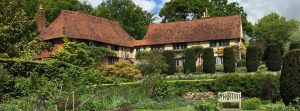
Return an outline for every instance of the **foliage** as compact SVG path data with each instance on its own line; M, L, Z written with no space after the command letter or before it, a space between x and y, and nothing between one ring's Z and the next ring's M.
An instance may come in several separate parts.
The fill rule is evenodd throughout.
M287 105L294 100L298 95L299 98L300 94L299 92L300 88L299 82L300 80L300 75L299 71L300 67L300 50L296 49L289 52L285 55L283 63L282 71L280 79L280 92L284 103Z
M169 22L186 20L193 19L198 19L202 17L203 16L203 12L205 12L205 9L208 8L209 13L207 14L211 17L215 17L226 16L242 14L242 20L244 31L246 31L248 35L252 35L252 26L250 22L245 18L247 18L247 14L243 11L243 8L239 6L240 5L236 2L228 3L227 0L177 0L173 0L171 1L166 3L162 9L161 10L159 14L163 19L162 23L163 22Z
M65 37L64 39L64 48L60 50L56 51L53 58L58 60L70 63L76 65L85 67L97 64L99 64L107 57L111 56L115 56L115 54L107 49L105 48L89 46L84 43L80 43L78 44L74 42L69 42Z
M133 65L135 64L132 64L127 61L118 61L118 62L112 65L105 65L101 67L100 66L100 70L105 71L103 72L107 72L105 73L110 75L108 76L115 76L122 79L123 82L127 82L141 80L142 76L141 72Z
M183 65L184 69L185 74L186 73L189 73L196 72L196 66L197 54L196 54L194 49L188 48L190 49L186 49L184 52L184 60L185 60Z
M237 61L237 67L245 67L246 65L246 61L242 59L242 60Z
M248 100L247 98L243 104L243 109L246 110L254 110L258 109L258 108L261 104L261 100L258 98L249 98Z
M22 47L29 42L35 37L36 33L33 28L35 25L35 20L31 19L27 15L23 8L25 4L25 1L21 0L8 0L10 1L5 0L1 0L0 5L2 8L0 12L0 20L1 18L0 25L0 54L3 55L7 55L7 57L18 57L22 55L21 51L23 51Z
M190 48L193 49L195 52L197 56L201 56L203 52L204 48L201 46L194 46Z
M219 92L230 91L240 92L244 95L242 96L251 97L262 97L264 94L264 90L263 83L266 78L271 78L272 80L271 88L272 95L272 99L277 100L278 100L279 93L278 88L279 90L279 80L278 76L270 74L262 74L248 75L228 74L230 75L225 75L222 77L220 77L215 80L214 89L215 92Z
M299 49L300 47L300 43L291 43L290 46L289 50Z
M123 28L125 30L132 36L136 39L141 40L139 39L143 39L144 35L145 35L149 24L153 22L153 14L149 12L145 11L140 7L135 4L130 0L107 0L103 2L93 11L93 13L94 15L103 17L108 19L117 21Z
M172 51L163 51L163 55L165 58L167 65L168 63L168 68L164 71L162 72L167 74L170 75L171 75L175 73L176 71L176 61L174 59L174 52Z
M258 53L259 61L262 61L264 57L264 52L266 48L266 46L264 42L262 41L251 41L250 45L253 46L255 46L257 49Z
M221 111L221 108L218 108L217 103L216 101L211 101L213 102L208 101L210 102L205 101L201 101L197 103L196 102L195 109L198 111Z
M216 65L216 59L215 61L214 53L212 48L205 48L203 52L203 57L202 55L203 59L203 69L205 73L215 73L216 68L215 63Z
M277 103L275 104L269 104L260 106L260 108L258 109L265 111L299 111L297 109L290 105L289 106L285 106L285 105L281 103Z
M288 43L290 41L290 37L294 31L298 28L298 22L295 20L286 20L286 18L276 13L271 13L261 18L255 25L255 32L254 30L255 37L254 39L263 41L264 42L268 44L271 43L276 43L279 45L281 54L283 54L284 45Z
M55 20L58 16L60 14L61 10L67 10L78 11L86 13L91 13L92 9L93 10L92 6L87 4L87 2L85 2L81 3L80 1L76 0L58 0L60 1L54 0L46 0L42 2L46 15L48 25L49 24ZM37 9L37 8L38 7L34 8ZM33 12L35 12L34 10Z
M163 77L158 74L154 75L146 76L143 81L143 83L141 88L145 90L144 91L148 94L150 98L155 100L160 101L167 97L169 95L168 86L165 81Z
M246 63L246 67L248 72L256 72L259 65L258 54L257 48L254 46L248 46L247 48Z
M265 55L264 60L265 58L265 63L268 68L268 70L273 71L280 71L282 63L281 57L280 48L277 44L273 43L272 44L268 44L264 54Z
M141 57L141 59L137 64L138 69L142 72L143 76L146 75L160 74L160 73L168 67L168 64L166 62L164 56L160 53L162 52L156 51L152 51L150 52L146 52L144 53L145 55Z
M224 72L228 73L229 72L235 72L236 66L235 57L233 48L229 47L225 47L227 48L224 48L224 54L223 58L225 59L223 61L224 65L223 63L224 67Z

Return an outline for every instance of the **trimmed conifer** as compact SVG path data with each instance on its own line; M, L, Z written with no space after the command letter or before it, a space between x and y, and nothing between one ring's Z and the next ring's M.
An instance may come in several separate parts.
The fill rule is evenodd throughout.
M253 46L249 46L247 47L246 58L246 67L248 72L256 72L258 68L259 64L258 52L257 47Z
M224 72L226 73L235 72L236 66L234 51L232 47L225 47L224 50L223 58L223 62Z
M291 43L290 45L290 49L289 50L299 49L300 47L300 43Z
M280 93L282 97L284 103L287 105L293 101L296 97L300 97L300 83L299 85L300 77L300 49L296 49L287 53L284 58L283 63L282 72L280 78Z
M202 54L203 60L203 71L206 73L215 73L216 69L216 60L214 56L214 53L213 48L205 48L203 52L203 56Z
M184 55L185 61L183 65L184 69L185 74L186 73L189 73L196 72L196 65L197 55L194 50L195 49L188 48L190 49L186 49L184 52Z
M265 63L268 69L268 70L273 71L280 71L282 63L281 54L279 45L275 43L270 43L272 44L268 44L264 54L265 54Z
M172 51L167 51L169 50L163 52L163 57L164 55L167 65L168 63L168 68L164 71L162 72L169 75L170 75L174 74L176 71L176 63L174 59L174 52Z

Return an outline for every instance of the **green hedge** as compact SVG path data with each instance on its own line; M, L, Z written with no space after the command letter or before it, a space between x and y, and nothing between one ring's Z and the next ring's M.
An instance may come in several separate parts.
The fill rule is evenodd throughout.
M224 63L223 61L224 65L223 63L224 68L224 72L226 73L231 72L235 72L236 68L235 56L234 51L232 47L227 47L225 48L224 49Z
M300 47L300 43L296 42L298 43L291 43L290 46L289 50L299 49Z
M196 66L197 54L196 54L194 49L190 48L188 50L187 48L184 52L184 56L185 60L183 65L184 69L185 74L186 73L189 73L196 72Z
M168 68L162 72L165 73L169 75L171 75L175 73L176 71L176 61L174 59L174 52L172 51L163 51L163 55L165 58L167 65L168 63Z
M203 59L203 69L205 73L215 73L216 69L216 60L214 56L214 53L213 48L205 48L203 52L203 57L202 55Z
M282 58L279 45L275 43L271 43L273 44L268 44L264 54L265 54L264 59L265 57L265 63L268 68L268 70L273 71L280 71L281 69L282 61L281 56Z
M280 81L280 89L283 101L284 101L285 105L287 105L291 102L297 97L300 97L300 83L299 85L300 77L300 49L296 49L287 53L284 58L282 70Z
M249 46L247 47L246 58L246 67L248 72L256 72L258 68L259 64L259 60L257 47L253 46Z

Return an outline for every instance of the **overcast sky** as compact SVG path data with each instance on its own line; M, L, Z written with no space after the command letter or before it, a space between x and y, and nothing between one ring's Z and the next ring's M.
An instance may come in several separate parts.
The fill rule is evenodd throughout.
M237 1L244 9L247 12L248 16L248 20L254 23L260 18L267 14L272 12L276 12L283 16L284 16L290 19L293 18L300 20L300 0L229 0L227 1L232 2ZM159 10L161 9L166 2L171 1L169 0L133 0L133 2L141 7L145 10L153 12L157 15L155 16L158 17ZM79 0L82 1L87 1L95 7L103 1L104 0ZM159 18L156 22L157 22L161 21L160 20Z

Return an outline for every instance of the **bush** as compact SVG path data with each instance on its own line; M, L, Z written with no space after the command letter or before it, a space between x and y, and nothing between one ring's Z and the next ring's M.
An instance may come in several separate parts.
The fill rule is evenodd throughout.
M160 101L167 97L170 93L169 94L168 84L167 86L166 82L162 76L158 75L152 75L150 76L146 76L143 81L142 86L141 88L148 94L150 98L155 100Z
M246 67L248 72L256 72L259 65L258 55L257 48L254 46L249 46L247 47L246 62Z
M254 110L258 109L258 108L261 104L261 100L258 98L249 98L251 99L246 99L243 105L243 109L246 110Z
M137 68L141 71L143 75L148 75L159 74L168 67L168 64L166 63L165 58L161 53L162 52L156 51L152 51L150 52L144 52L144 54L141 58L137 64Z
M214 87L214 91L217 92L231 91L240 92L242 93L242 96L251 97L262 97L263 93L263 83L266 77L267 78L272 78L272 86L273 98L276 99L275 97L278 97L279 93L277 90L279 89L279 81L278 76L270 74L261 74L249 75L233 74L229 74L231 75L226 75L218 78L215 80Z
M190 48L191 49L186 49L184 52L184 58L185 60L183 65L184 69L185 74L186 73L189 73L196 72L196 64L197 56L195 52L195 50Z
M217 102L215 101L208 102L206 101L203 101L196 103L195 108L197 111L221 111L221 110L219 107L218 109Z
M283 63L282 71L280 79L280 92L284 103L287 105L294 100L297 96L300 97L300 83L299 85L300 77L300 71L299 73L300 67L300 50L296 49L289 52L285 55Z
M235 57L233 48L229 47L225 47L227 48L224 48L224 57L223 55L224 61L223 59L224 63L223 61L224 65L223 63L224 68L224 72L226 73L231 72L235 72L236 66Z
M244 59L237 61L237 67L245 67L246 65L246 60L242 60Z
M291 105L287 106L283 105L285 104L279 103L275 103L277 104L269 104L260 106L259 110L266 111L300 111L298 110L292 106Z
M300 47L300 43L291 43L290 46L289 50L299 49Z
M100 66L100 70L104 71L105 72L111 76L114 76L120 78L123 82L127 82L140 80L142 79L142 75L140 70L135 67L134 64L132 64L127 61L118 61L118 62L112 65L105 65L101 67Z
M265 57L265 63L268 68L268 70L273 71L280 71L282 63L281 56L280 48L278 44L272 43L273 44L268 44L264 54L265 54L264 59Z
M203 69L205 73L215 73L216 69L216 60L214 56L214 52L212 48L205 48L203 52Z
M175 73L176 71L176 61L174 59L174 52L172 51L165 51L164 50L163 55L165 58L167 65L168 63L168 68L164 71L162 72L167 74L170 75L171 75Z

